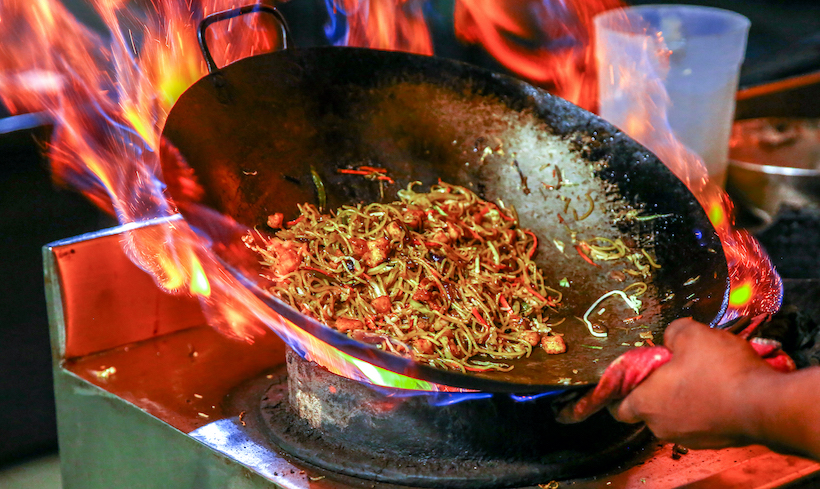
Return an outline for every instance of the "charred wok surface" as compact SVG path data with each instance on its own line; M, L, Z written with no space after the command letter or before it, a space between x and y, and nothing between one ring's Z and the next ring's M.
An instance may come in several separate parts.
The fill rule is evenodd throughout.
M621 353L645 341L648 330L659 343L664 326L677 316L691 316L708 323L717 319L725 307L728 289L727 268L721 245L703 210L685 186L652 154L602 119L518 80L448 60L398 53L349 48L319 48L284 51L245 59L204 78L183 94L168 118L163 135L180 151L184 164L168 149L161 154L170 192L188 219L197 225L200 202L249 226L262 226L270 213L283 212L286 220L298 216L297 203L320 203L311 169L322 179L329 209L350 203L395 200L395 191L418 179L426 188L440 179L470 188L484 198L517 208L522 226L533 230L540 240L535 259L554 285L566 276L571 286L563 289L568 317L581 316L602 293L627 286L607 265L593 266L578 257L571 239L618 238L653 255L663 268L653 271L639 322L625 323L622 319L635 315L617 300L607 303L607 312L598 319L610 328L607 339L591 337L582 322L573 318L556 328L571 346L566 354L549 357L541 351L516 362L512 372L449 376L422 365L396 362L272 300L270 305L297 325L349 353L382 366L422 378L464 387L522 391L554 386L582 386L597 381L606 366ZM340 174L337 170L365 165L384 168L395 184L366 179L359 175ZM204 196L193 198L177 181L187 163L193 171Z

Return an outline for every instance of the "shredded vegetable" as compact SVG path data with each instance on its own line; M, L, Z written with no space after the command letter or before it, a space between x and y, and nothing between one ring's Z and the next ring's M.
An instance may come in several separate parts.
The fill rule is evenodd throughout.
M636 314L640 314L641 301L634 295L630 296L621 290L613 290L604 294L590 306L584 314L582 319L591 335L597 337L606 337L609 335L604 331L598 331L589 320L589 316L598 305L608 298L614 295L620 295L624 301Z

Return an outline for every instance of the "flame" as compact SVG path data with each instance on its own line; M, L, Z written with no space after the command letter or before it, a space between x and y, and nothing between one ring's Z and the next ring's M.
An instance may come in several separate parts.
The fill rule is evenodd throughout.
M283 318L283 330L289 332L286 341L298 352L304 352L306 358L323 366L331 372L344 377L362 380L378 386L417 391L437 391L450 390L449 388L386 370L351 356L317 339Z
M207 73L197 39L196 27L206 15L241 5L235 0L154 0L140 9L123 0L91 0L96 11L112 34L107 49L98 35L83 26L56 0L0 0L0 97L12 113L47 111L56 126L48 150L55 180L77 188L102 208L116 215L123 227L123 249L133 261L151 275L164 291L197 295L213 327L248 342L272 329L298 351L337 374L383 386L428 391L445 391L453 389L387 371L352 357L310 335L276 314L214 255L209 243L183 220L165 196L158 156L162 127L173 104L185 89ZM456 35L465 42L478 42L510 69L537 83L551 86L557 94L586 107L595 106L595 74L592 65L590 20L596 13L621 5L617 0L573 0L553 3L538 1L495 2L487 0L457 0L454 14ZM734 313L775 307L776 297L765 292L778 279L771 268L760 266L766 256L751 237L731 229L731 207L725 195L708 182L695 157L670 139L664 122L653 115L652 98L641 115L631 120L628 132L655 150L694 191L721 235L732 270L732 305ZM432 55L432 42L420 0L327 0L331 14L329 29L336 43ZM212 25L206 37L218 66L278 47L278 30L262 15L255 14Z
M394 0L390 1L368 0L327 0L327 5L332 21L340 20L348 25L338 33L334 34L338 29L334 26L326 30L333 44L386 50L394 50L426 55L433 55L432 40L422 11L423 1L417 0Z
M618 56L617 52L600 57L616 61L617 65L598 66L601 88L613 94L613 98L629 107L622 130L651 150L687 185L703 208L721 240L728 264L730 282L729 307L723 318L724 322L742 315L754 315L777 312L782 298L782 282L766 253L749 233L734 227L733 203L721 187L709 176L702 159L677 139L668 122L667 113L670 102L664 84L667 60L670 52L663 40L662 32L654 36L646 36L640 48L640 55ZM600 42L599 49L620 49Z
M553 93L587 109L594 109L597 99L597 89L592 40L592 18L600 12L622 6L621 0L576 0L566 1L520 0L499 2L494 0L456 0L454 10L454 27L457 38L463 42L480 44L499 62L514 73L534 83L549 87ZM339 45L403 51L428 55L433 55L433 46L420 0L326 0L330 21L326 27L327 38L335 45Z
M624 5L620 0L574 0L564 1L518 0L501 2L493 0L457 0L455 8L455 31L458 38L469 43L479 43L498 61L513 72L537 84L548 87L555 94L589 110L594 110L597 98L597 90L592 39L592 19L596 14Z
M159 287L170 292L186 292L199 297L210 323L224 332L249 342L271 328L310 359L341 375L379 385L431 391L439 390L436 385L376 368L317 340L277 315L231 275L202 238L178 214L164 196L157 151L164 122L177 97L207 72L196 37L196 26L206 15L241 5L224 0L185 2L170 0L152 2L152 11L130 10L125 1L97 0L92 5L111 31L113 40L106 50L98 37L75 20L64 7L54 0L3 0L0 12L0 85L4 104L15 113L47 109L55 122L55 133L48 150L56 180L78 188L101 207L115 214L123 227L123 247L131 260L153 276ZM212 25L207 38L216 62L220 65L273 49L278 45L277 28L257 14ZM382 28L383 40L423 52L426 48L409 32L396 37ZM372 19L382 23L398 14L389 9L368 9ZM345 7L367 13L350 1ZM402 9L412 13L413 7L408 3Z

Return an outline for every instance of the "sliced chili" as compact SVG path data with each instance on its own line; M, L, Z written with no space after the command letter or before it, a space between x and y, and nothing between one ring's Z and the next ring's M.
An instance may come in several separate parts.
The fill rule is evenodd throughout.
M587 262L592 265L596 267L601 268L601 266L593 261L593 260L582 251L581 247L577 244L574 246L580 256Z
M473 307L471 313L472 311L472 314L476 319L479 323L486 327L490 327L484 319L479 313L476 307Z
M524 233L532 237L534 241L533 247L528 251L528 258L532 258L537 248L538 244L538 240L536 236L533 232L525 230L524 229Z

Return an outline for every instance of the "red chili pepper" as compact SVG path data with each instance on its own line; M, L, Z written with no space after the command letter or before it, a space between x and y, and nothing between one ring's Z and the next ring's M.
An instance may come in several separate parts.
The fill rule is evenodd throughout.
M562 184L562 176L559 169L556 166L553 170L553 175L557 180L557 184L555 185L555 189L557 190L561 188Z
M489 203L485 205L485 207L477 214L478 218L474 220L479 223L484 217L491 209L491 205Z
M304 217L304 215L300 215L299 217L287 223L288 226L292 226L302 221Z
M486 241L485 240L485 239L480 236L476 231L471 228L468 227L467 230L474 238L482 242Z
M300 267L304 270L308 270L324 274L324 275L328 275L328 273L319 269L313 267L307 266L303 266L305 267Z
M344 169L337 169L338 173L344 174L363 175L368 175L372 173L367 171L362 170Z
M543 296L536 292L529 284L525 287L535 296L542 301L551 305L553 305L550 301Z
M380 175L376 178L379 180L386 181L391 184L395 183L395 182L391 177L383 175Z
M368 166L360 166L359 169L373 173L387 173L387 170L383 168L380 168Z
M508 216L500 209L497 208L502 219L503 219L510 222L514 222L516 220L512 217Z
M480 221L489 211L493 209L497 210L501 218L508 221L515 221L515 219L511 217L506 215L498 206L492 203L488 203L478 214L479 218L478 221Z
M484 319L479 313L476 307L473 307L471 312L478 322L482 324L483 326L488 327L490 326L487 323Z
M534 241L533 247L528 251L528 258L530 258L531 259L534 254L536 250L538 245L538 241L536 235L530 231L526 230L523 232L528 235L532 236L532 237Z
M532 288L531 285L527 284L526 286L529 291L539 299L546 303L548 306L553 307L557 307L557 304L552 300L541 295Z
M511 310L511 308L508 303L506 299L503 295L500 295L499 301L501 305L502 309Z
M578 253L584 260L590 264L599 268L601 268L601 266L593 261L593 260L582 251L581 247L577 244L574 246Z

